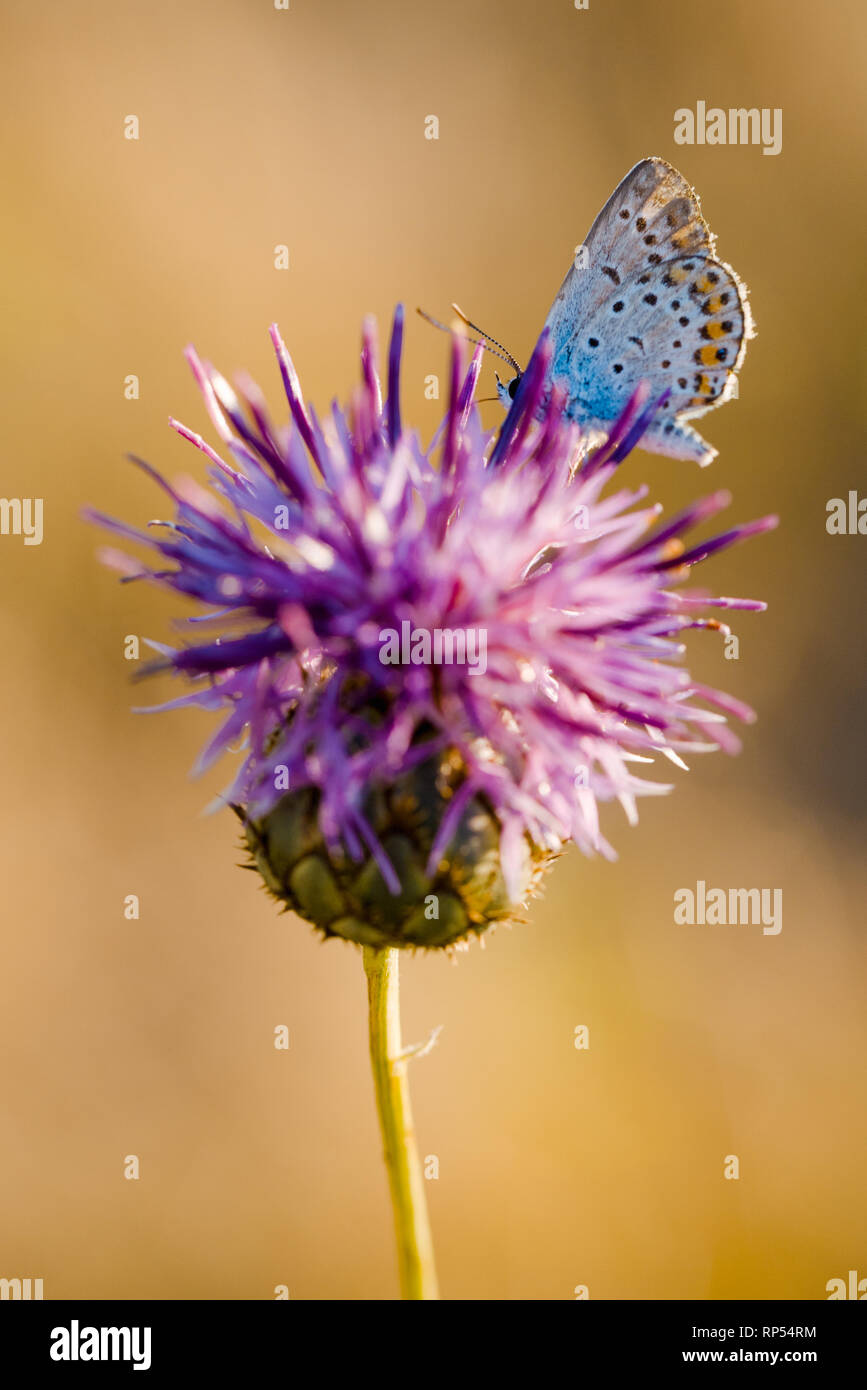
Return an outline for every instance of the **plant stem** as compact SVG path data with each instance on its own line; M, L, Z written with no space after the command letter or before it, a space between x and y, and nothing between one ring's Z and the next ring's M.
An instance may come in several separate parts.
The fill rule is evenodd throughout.
M407 1076L408 1058L402 1055L399 1003L399 950L364 946L363 951L364 966L368 982L370 1051L385 1158L389 1179L398 1249L401 1295L404 1300L433 1300L439 1297L423 1179L414 1137Z

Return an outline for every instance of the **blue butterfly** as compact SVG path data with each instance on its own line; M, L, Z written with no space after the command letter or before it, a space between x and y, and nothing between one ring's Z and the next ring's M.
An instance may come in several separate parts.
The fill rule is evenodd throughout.
M738 372L754 329L745 287L731 267L717 258L714 238L701 213L699 197L680 173L660 157L642 160L627 174L601 210L567 274L546 320L552 349L549 378L566 392L565 414L590 434L606 433L641 380L648 382L653 398L670 393L642 439L642 448L707 465L717 453L686 421L701 416L736 393ZM504 354L517 373L509 382L496 381L499 398L507 408L514 398L522 374L511 354Z

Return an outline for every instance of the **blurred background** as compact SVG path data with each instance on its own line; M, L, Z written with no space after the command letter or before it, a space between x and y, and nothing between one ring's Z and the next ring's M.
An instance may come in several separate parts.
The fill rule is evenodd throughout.
M863 414L864 8L854 0L733 0L711 17L688 0L595 0L582 12L568 0L441 0L436 4L293 0L287 13L265 0L84 0L73 8L50 1L6 6L3 388L6 398L2 495L44 498L44 544L2 536L2 1021L5 1061L0 1089L0 1277L43 1277L46 1298L252 1298L389 1299L398 1293L390 1216L367 1058L365 985L359 952L277 912L239 862L235 818L200 814L232 770L192 783L187 774L212 725L200 712L138 717L130 707L162 698L166 687L132 688L125 636L172 640L177 604L142 586L123 587L94 560L103 538L78 518L86 502L138 525L165 510L159 493L123 456L132 450L170 475L203 476L204 460L166 427L170 412L207 435L209 423L181 353L189 340L228 374L247 367L279 411L282 393L266 330L277 319L310 398L321 408L355 384L362 315L386 321L398 299L445 316L453 298L525 361L576 246L623 173L648 153L670 158L698 188L721 253L749 284L757 325L736 401L705 418L701 432L721 451L710 472L639 451L625 467L671 509L722 485L733 490L732 521L779 511L781 530L714 561L703 578L719 592L767 598L768 614L735 616L741 658L727 662L718 638L694 635L690 665L759 710L741 756L698 759L669 798L645 802L637 830L610 807L603 826L621 854L614 866L567 852L527 924L450 959L421 955L404 961L404 1037L415 1042L443 1023L439 1046L411 1069L420 1152L440 1160L428 1190L444 1297L569 1300L582 1283L594 1298L824 1298L828 1279L867 1270L864 1083L865 537L826 534L826 501L866 487ZM673 893L696 884L783 889L783 931L673 925ZM674 145L674 111L696 105L783 108L783 150ZM403 411L429 439L442 406L424 399L424 376L445 371L446 339L412 317L408 332ZM124 920L124 897L140 895L140 921ZM289 1051L274 1050L275 1025L290 1028ZM289 271L274 269L275 245L289 246ZM122 1176L128 1154L140 1158L139 1181ZM590 1050L573 1047L578 1024L590 1027ZM123 138L127 116L139 117L140 139ZM128 375L140 378L140 399L124 399ZM425 140L426 116L439 117L439 140ZM733 1153L741 1178L722 1177Z

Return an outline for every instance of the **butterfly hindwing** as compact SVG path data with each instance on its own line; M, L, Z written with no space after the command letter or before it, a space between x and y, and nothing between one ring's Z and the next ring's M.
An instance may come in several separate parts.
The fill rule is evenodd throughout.
M653 397L670 393L660 418L699 416L728 397L744 352L750 317L742 289L733 272L721 262L688 255L661 263L622 283L616 296L606 298L552 357L551 379L568 383L568 417L584 422L609 422L619 414L640 379L648 382Z

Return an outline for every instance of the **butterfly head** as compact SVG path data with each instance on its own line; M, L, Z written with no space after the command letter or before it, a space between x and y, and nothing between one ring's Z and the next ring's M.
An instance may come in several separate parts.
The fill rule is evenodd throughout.
M500 400L507 411L515 397L523 373L518 372L512 379L506 382L500 380L499 375L496 373L497 389L497 393Z

